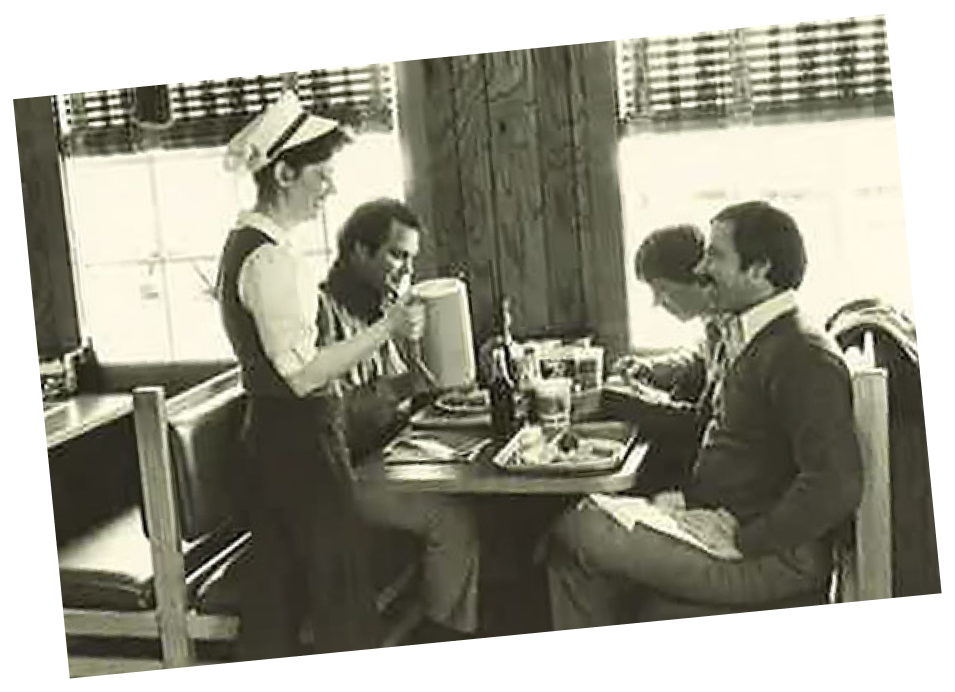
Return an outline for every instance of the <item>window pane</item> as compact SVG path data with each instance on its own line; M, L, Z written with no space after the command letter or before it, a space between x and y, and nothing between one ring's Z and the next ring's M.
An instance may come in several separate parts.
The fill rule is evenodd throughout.
M659 349L671 348L676 346L693 347L703 336L701 324L698 320L682 322L671 315L660 307L654 306L651 292L647 286L634 281L632 285L630 314L631 312L631 338L634 344L642 348Z
M367 133L358 137L354 143L343 150L334 160L336 193L327 201L325 218L331 246L335 244L338 232L348 215L360 204L374 198L383 196L404 199L403 167L398 137L392 133Z
M164 361L170 359L163 284L161 270L157 267L150 272L146 265L87 267L84 272L85 314L88 332L91 336L99 359L104 362L143 362Z
M170 315L173 344L172 355L174 361L232 359L232 351L222 325L214 292L214 287L217 265L215 261L196 260L171 263L168 267Z
M80 264L144 259L156 250L155 206L148 159L142 156L119 156L100 159L86 158L67 160L66 170L71 220Z
M189 256L218 257L226 234L233 225L240 206L234 175L223 169L221 149L157 154L154 170L157 193L157 210L166 256L176 257Z

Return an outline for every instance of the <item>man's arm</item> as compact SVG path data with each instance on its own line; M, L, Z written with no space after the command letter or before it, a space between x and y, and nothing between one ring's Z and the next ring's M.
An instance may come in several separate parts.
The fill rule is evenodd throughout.
M382 447L393 434L397 432L403 422L400 412L399 406L407 397L410 390L409 379L413 376L408 373L389 377L384 377L359 387L349 389L345 391L346 416L349 445L354 460L358 461Z
M771 511L739 528L738 542L741 552L748 556L782 551L818 539L845 519L859 506L862 488L862 461L855 430L851 383L848 371L837 355L817 346L805 345L784 353L780 364L769 376L769 390L771 403L787 436L798 471L790 486Z

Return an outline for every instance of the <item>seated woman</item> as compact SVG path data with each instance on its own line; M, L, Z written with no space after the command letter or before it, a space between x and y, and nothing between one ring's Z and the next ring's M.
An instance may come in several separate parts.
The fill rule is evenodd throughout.
M680 485L688 473L688 467L710 415L724 361L725 350L722 343L723 324L714 310L710 286L694 270L704 257L705 237L696 226L683 224L654 230L639 246L634 259L635 276L650 287L655 303L681 322L699 318L705 322L705 339L694 349L675 349L664 354L649 356L625 356L616 362L611 370L633 386L635 394L641 401L639 415L641 426L654 443L650 457L645 461L637 489L641 493L652 493Z

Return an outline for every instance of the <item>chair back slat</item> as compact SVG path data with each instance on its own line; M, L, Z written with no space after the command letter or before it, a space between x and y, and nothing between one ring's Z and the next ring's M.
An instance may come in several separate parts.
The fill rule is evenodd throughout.
M861 502L856 514L851 546L839 555L839 601L852 601L872 600L892 597L892 528L890 470L888 383L886 370L875 366L870 351L852 365L855 422L863 463L863 490Z
M193 647L188 635L186 616L188 601L178 513L176 507L176 494L167 435L166 404L162 387L140 387L133 391L135 424L145 516L150 540L156 597L156 611L164 661L169 666L186 665L193 657Z

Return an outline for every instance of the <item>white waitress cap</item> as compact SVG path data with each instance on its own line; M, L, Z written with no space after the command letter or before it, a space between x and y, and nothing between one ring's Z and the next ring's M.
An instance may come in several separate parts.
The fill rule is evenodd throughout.
M295 93L288 90L259 114L232 138L227 147L225 158L225 169L232 171L243 169L250 173L255 173L276 159L283 151L331 133L340 126L338 122L312 115L305 111Z

